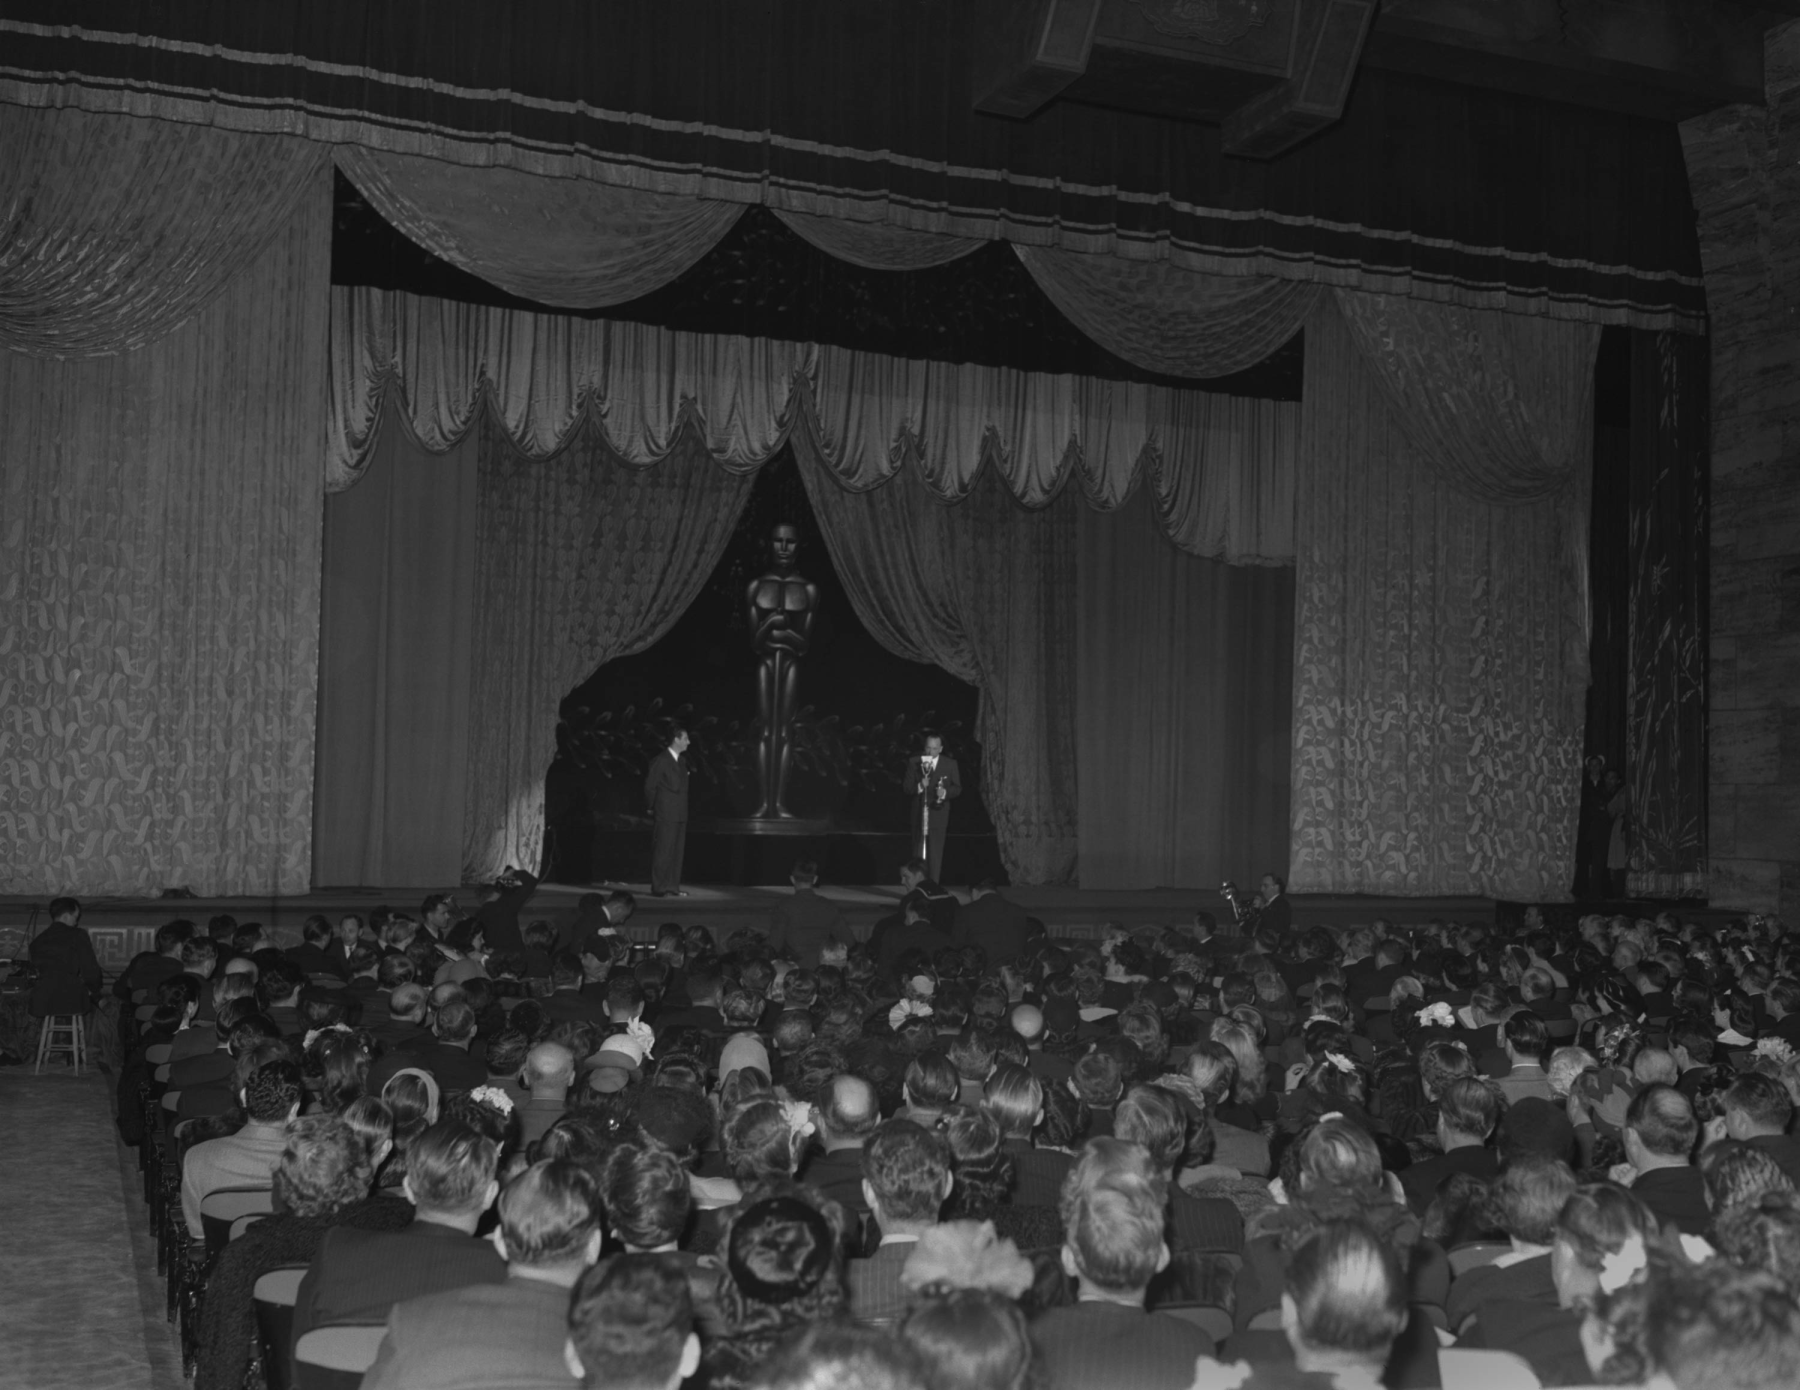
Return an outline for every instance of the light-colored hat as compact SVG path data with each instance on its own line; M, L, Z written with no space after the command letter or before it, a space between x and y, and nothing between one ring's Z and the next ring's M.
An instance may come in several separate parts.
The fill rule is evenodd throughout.
M718 1070L721 1082L733 1072L746 1067L754 1067L768 1075L773 1075L767 1048L754 1033L740 1033L727 1040L722 1050Z

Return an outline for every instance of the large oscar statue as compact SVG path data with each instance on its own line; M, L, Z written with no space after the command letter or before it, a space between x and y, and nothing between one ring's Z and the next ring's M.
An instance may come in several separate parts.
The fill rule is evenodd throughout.
M819 602L819 588L795 571L798 527L786 522L774 526L770 537L771 569L749 583L746 595L746 618L752 646L760 659L757 672L760 731L758 771L760 804L754 819L794 820L785 803L791 751L791 727L796 709L801 660L807 652Z

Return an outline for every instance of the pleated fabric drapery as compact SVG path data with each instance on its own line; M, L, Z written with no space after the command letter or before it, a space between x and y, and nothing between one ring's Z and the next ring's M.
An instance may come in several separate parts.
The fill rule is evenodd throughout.
M27 317L39 355L0 351L0 591L9 620L0 642L0 835L0 888L12 893L143 894L182 885L204 896L305 893L309 886L326 367L331 192L329 168L316 156L295 188L293 144L275 137L231 136L227 158L206 132L178 128L196 141L186 161L165 150L161 171L173 188L238 170L246 177L236 196L193 204L194 226L170 226L150 247L187 267L189 299L166 258L113 266L78 211L57 231L41 219L37 246L63 245L95 271L52 283L10 263L0 273L7 305L37 304ZM256 171L276 171L288 203L271 227L234 204L274 195ZM52 355L134 342L162 331L135 349L73 362ZM135 184L134 216L161 218L166 201ZM9 217L50 215L12 202Z
M860 620L885 648L907 659L935 664L980 690L976 733L983 747L983 790L1009 877L1016 883L1055 884L1074 882L1077 861L1074 679L1066 656L1074 647L1075 501L1064 496L1035 511L1022 507L990 470L958 504L946 505L910 468L861 491L847 487L805 431L793 440L803 479L834 564Z
M369 468L355 491L326 496L319 652L319 695L312 854L313 883L319 886L435 887L462 881L476 569L478 442L473 432L445 455L425 454L398 420L384 428Z
M301 196L315 193L326 156L323 148L301 139L253 135L136 117L0 105L0 285L0 349L40 357L79 358L129 351L163 337L197 315L290 224Z
M1291 888L1296 891L1484 895L1541 902L1568 895L1578 783L1585 664L1570 657L1581 641L1580 599L1566 565L1571 508L1585 529L1586 491L1567 476L1555 486L1557 466L1579 473L1583 439L1591 440L1588 406L1561 383L1591 381L1592 339L1584 325L1558 324L1567 334L1537 345L1556 361L1515 372L1505 351L1487 351L1510 325L1476 323L1484 342L1458 352L1451 344L1471 325L1450 317L1424 326L1389 317L1401 354L1416 364L1441 343L1448 359L1485 375L1473 388L1503 406L1484 410L1494 434L1487 459L1470 459L1484 441L1444 427L1434 433L1396 410L1393 385L1335 304L1325 304L1309 321L1298 484ZM1430 394L1416 377L1404 398ZM1507 449L1522 476L1509 477Z
M1233 566L1182 553L1162 540L1149 499L1140 496L1112 515L1081 508L1077 512L1076 628L1072 662L1077 694L1079 884L1086 889L1135 889L1158 886L1213 890L1227 877L1246 883L1287 862L1293 668L1294 572L1289 568Z
M721 468L706 448L684 433L661 460L647 467L622 456L594 431L582 431L548 459L520 451L498 424L484 424L477 434L479 455L474 617L469 700L468 799L462 840L465 881L490 881L509 864L536 872L543 842L545 775L555 752L556 711L569 690L606 662L644 649L659 639L689 606L722 554L749 492L753 471Z
M1072 476L1095 506L1119 506L1147 479L1169 538L1185 550L1238 563L1285 564L1291 559L1294 463L1300 407L1290 403L964 364L913 361L835 347L701 334L456 303L365 288L334 290L331 447L327 486L349 487L370 455L384 400L392 398L425 448L444 451L469 432L484 405L520 451L535 458L557 453L586 424L619 455L641 465L665 456L683 430L696 430L706 449L730 469L751 466L772 456L802 420L834 475L853 488L870 487L904 466L916 470L935 496L951 501L970 492L983 465L994 467L1022 504L1042 507Z

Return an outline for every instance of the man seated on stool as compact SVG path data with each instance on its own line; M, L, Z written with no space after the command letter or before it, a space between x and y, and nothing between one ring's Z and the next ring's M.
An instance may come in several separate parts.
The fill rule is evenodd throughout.
M564 1356L571 1288L597 1257L602 1243L599 1196L594 1179L575 1163L558 1160L534 1164L510 1182L498 1200L499 1225L491 1238L494 1250L507 1262L505 1282L469 1284L395 1304L376 1358L362 1380L362 1390L430 1390L446 1384L504 1384L510 1387L567 1387L570 1370Z

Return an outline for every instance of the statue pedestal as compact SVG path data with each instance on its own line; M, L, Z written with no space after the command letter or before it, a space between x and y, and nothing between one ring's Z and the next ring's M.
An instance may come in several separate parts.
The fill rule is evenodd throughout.
M811 818L743 817L690 822L690 833L696 832L730 835L816 837L832 833L835 824L828 818Z

